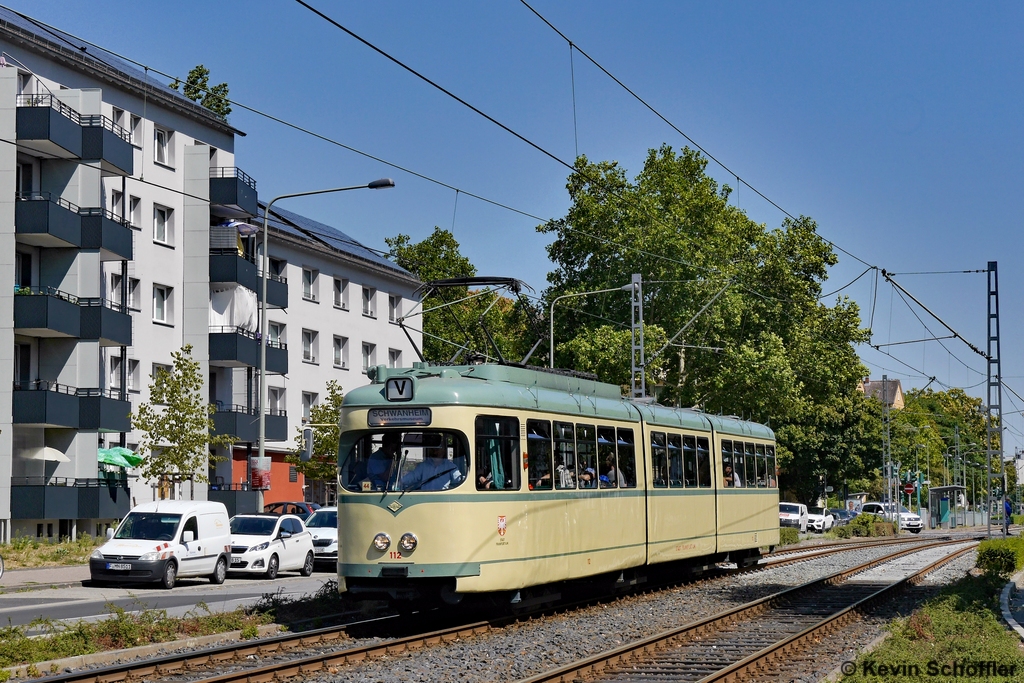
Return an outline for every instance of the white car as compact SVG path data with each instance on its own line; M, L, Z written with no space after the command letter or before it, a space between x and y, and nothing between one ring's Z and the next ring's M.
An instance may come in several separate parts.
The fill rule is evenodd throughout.
M812 530L818 533L823 533L833 528L835 522L835 518L827 509L819 507L812 507L808 509L808 529Z
M779 502L779 508L780 526L797 528L800 533L806 533L808 526L808 516L807 507L803 504L795 503Z
M260 573L269 579L275 579L279 571L298 570L304 576L309 576L313 573L314 557L312 537L300 518L293 515L249 514L232 517L230 522L231 540L231 572Z
M305 525L312 535L314 554L314 563L319 564L336 564L338 557L338 507L326 507L319 509L305 521Z
M909 531L913 533L920 533L923 527L923 523L920 516L911 512L906 507L899 505L899 525L901 529ZM860 513L864 513L877 515L889 521L895 521L895 506L891 503L882 503L875 502L863 504L860 508Z

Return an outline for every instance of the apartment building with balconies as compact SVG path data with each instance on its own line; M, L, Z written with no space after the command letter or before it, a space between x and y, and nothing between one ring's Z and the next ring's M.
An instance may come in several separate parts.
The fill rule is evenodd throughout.
M240 444L209 472L217 496L252 495L247 456L255 447L259 413L258 380L259 236L251 233L260 211L255 181L235 166L234 141L243 132L134 67L8 10L0 11L0 304L0 541L17 534L49 538L101 532L135 504L161 497L209 497L205 483L176 480L143 481L136 471L98 463L98 449L118 445L134 449L141 436L131 430L129 412L150 397L148 389L154 370L171 364L172 353L188 343L207 381L216 431L234 435ZM321 340L339 337L393 351L406 363L415 351L398 326L353 324L310 311L303 267L409 300L417 284L411 276L342 235L332 247L313 232L337 232L325 225L305 232L275 215L270 244L272 262L267 297L272 326L267 352L268 382L273 389L266 409L268 447L279 461L301 421L304 397L322 396L330 373L310 371ZM345 385L348 389L366 381L359 367ZM302 328L319 335L304 346Z

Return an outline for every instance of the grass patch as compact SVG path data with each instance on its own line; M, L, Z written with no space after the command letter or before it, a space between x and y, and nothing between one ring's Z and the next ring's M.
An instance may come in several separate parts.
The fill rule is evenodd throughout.
M898 619L889 626L890 636L879 648L858 658L854 673L843 678L844 682L861 682L887 680L923 680L946 681L980 678L1004 681L1024 681L1024 657L1019 638L1000 621L999 594L1004 584L997 576L967 577L943 590L908 618ZM946 667L977 665L980 661L1006 667L1007 675L989 676L975 672L972 677L968 668L957 675L955 669ZM902 668L881 670L881 666Z
M289 627L301 623L303 629L316 628L333 623L333 618L342 613L351 610L351 606L344 601L343 594L338 592L338 584L336 580L328 580L313 595L304 595L298 598L285 597L280 590L276 593L263 594L260 600L250 608L250 612L265 615L273 622Z
M125 648L171 641L184 638L241 630L244 637L255 637L258 626L274 621L267 614L247 612L240 608L232 612L214 613L202 602L193 610L180 617L169 617L165 610L142 609L132 612L114 605L108 605L109 618L94 622L79 622L70 626L47 620L37 620L27 627L13 626L0 627L0 667L7 667ZM26 633L30 630L39 631L43 635L31 637ZM0 680L4 680L4 672L0 671Z
M3 557L7 569L61 566L87 564L90 554L105 541L83 534L74 541L66 540L51 543L24 536L14 537L9 544L0 546L0 553Z

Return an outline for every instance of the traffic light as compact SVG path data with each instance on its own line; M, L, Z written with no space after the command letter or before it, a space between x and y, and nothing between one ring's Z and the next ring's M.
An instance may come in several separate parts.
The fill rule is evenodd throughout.
M302 449L300 456L300 462L307 462L311 460L314 440L313 437L313 430L310 428L305 428L302 433L303 440Z

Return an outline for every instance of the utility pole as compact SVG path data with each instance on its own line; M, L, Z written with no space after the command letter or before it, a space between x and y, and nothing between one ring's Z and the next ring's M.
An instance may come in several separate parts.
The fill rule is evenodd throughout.
M988 264L987 293L988 310L987 323L987 367L988 371L987 382L986 428L987 436L987 469L986 484L988 492L988 522L987 535L991 537L991 520L992 510L991 501L992 479L992 456L998 454L998 462L1003 465L1003 491L1006 492L1006 467L1003 461L1002 416L1001 400L1002 396L1000 354L998 283L997 262L991 260ZM998 451L994 446L994 437L998 437ZM1006 527L1004 523L1004 537Z
M642 274L633 274L631 284L631 306L632 316L631 339L631 373L632 395L633 399L642 399L646 397L645 358L643 330L643 307Z

